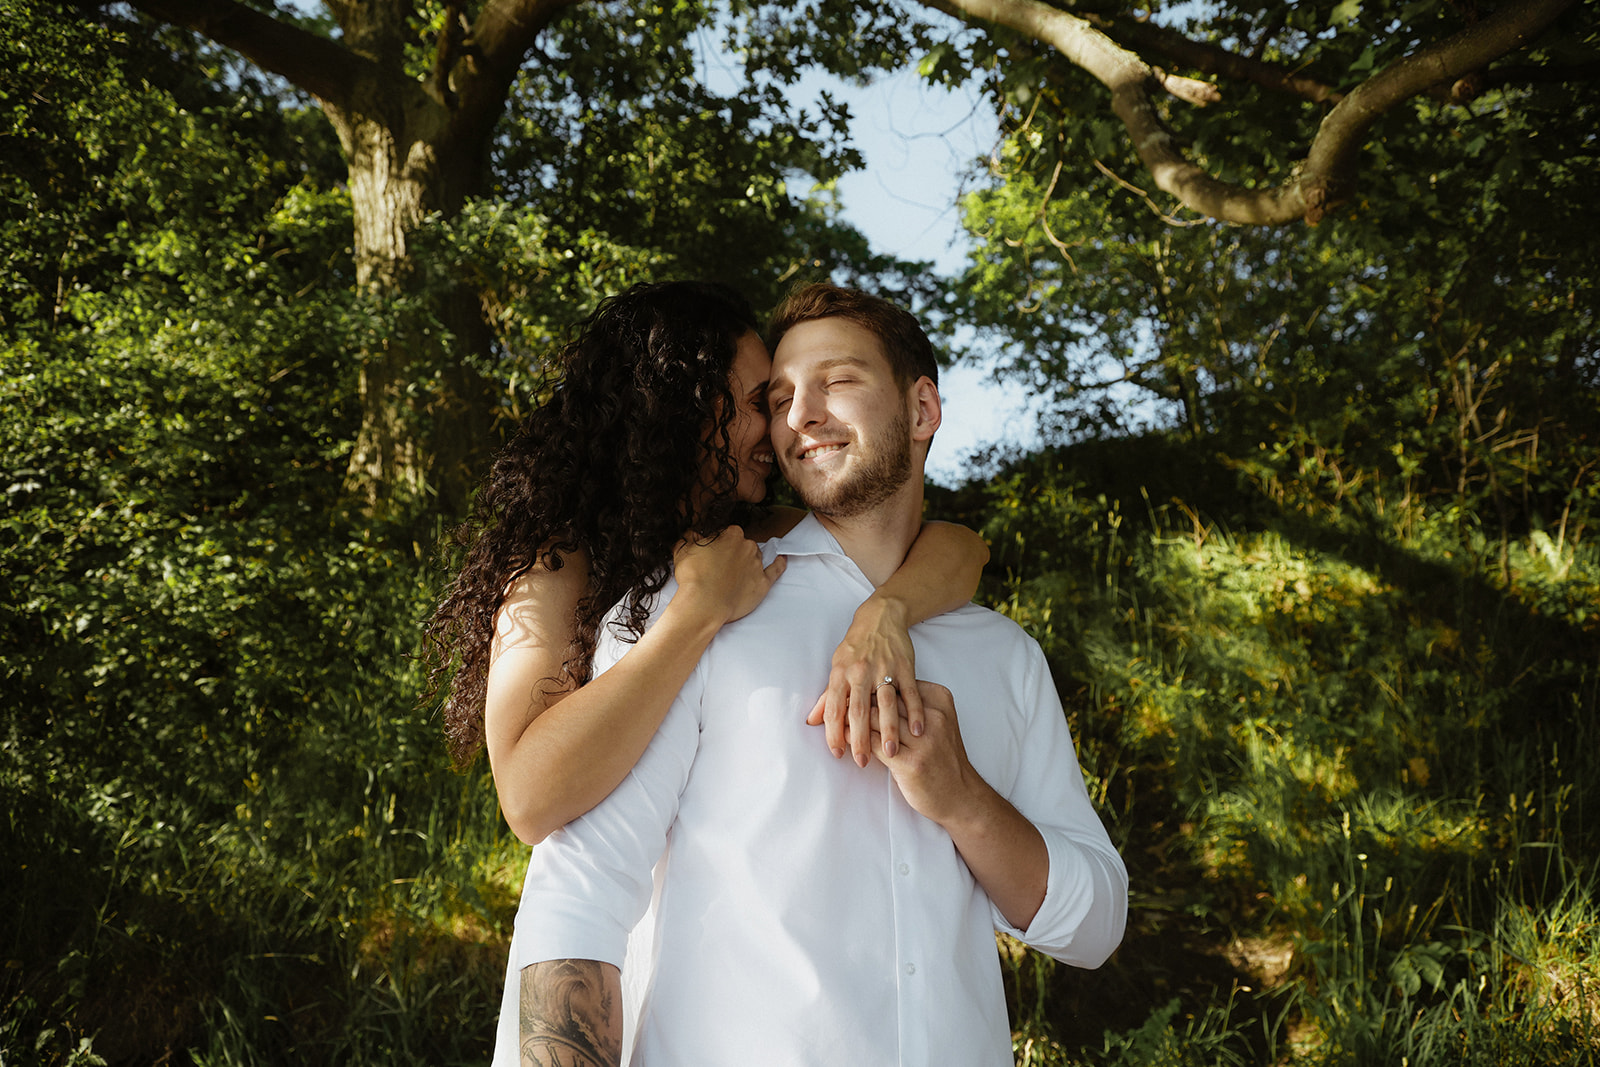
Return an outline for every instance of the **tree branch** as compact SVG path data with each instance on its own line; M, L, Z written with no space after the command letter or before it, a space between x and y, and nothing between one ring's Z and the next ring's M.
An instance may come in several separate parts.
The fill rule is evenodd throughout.
M1151 67L1152 73L1158 83L1168 94L1199 107L1207 106L1212 103L1220 102L1222 98L1220 91L1211 83L1190 78L1173 75L1158 67Z
M455 92L450 83L451 76L457 64L466 53L466 37L469 27L462 12L463 0L447 0L443 21L443 26L435 51L434 64L428 80L428 85L432 95L443 102L447 108L454 109L458 103Z
M563 12L584 0L489 0L470 29L461 49L462 60L451 75L447 85L459 95L458 122L484 133L497 121L517 72L540 34Z
M1206 74L1251 83L1276 92L1286 92L1314 103L1337 103L1345 95L1332 86L1304 75L1292 67L1239 55L1217 45L1193 40L1179 32L1144 20L1136 20L1124 16L1111 18L1097 15L1084 16L1115 41L1144 54L1153 53Z
M1499 11L1455 35L1400 60L1352 90L1326 115L1304 162L1286 182L1274 188L1251 188L1218 180L1184 157L1150 100L1156 76L1144 60L1084 19L1036 0L920 0L924 5L960 18L999 24L1047 43L1111 90L1112 109L1128 130L1140 158L1160 189L1174 196L1186 207L1221 221L1258 225L1282 224L1300 217L1313 224L1354 191L1356 165L1366 132L1388 110L1431 87L1457 80L1527 42L1573 4L1574 0L1524 0L1504 4Z
M371 61L329 39L278 20L232 0L128 0L133 7L150 16L200 33L217 43L238 52L262 68L282 76L298 88L337 108L348 107L355 84L374 67Z
M1477 70L1464 75L1445 90L1445 96L1451 103L1465 105L1491 89L1500 88L1510 85L1527 85L1591 81L1600 76L1600 62L1560 66L1506 65L1487 70Z
M1525 45L1573 4L1573 0L1526 0L1506 3L1496 12L1453 36L1399 60L1352 90L1325 118L1311 146L1305 165L1305 173L1320 181L1327 197L1322 210L1353 192L1357 159L1366 132L1386 111L1433 86L1451 83L1486 66L1493 60ZM1313 223L1322 216L1320 211L1307 217Z
M1508 85L1524 85L1600 80L1600 62L1556 66L1508 65L1496 67L1484 72L1483 89Z
M1279 189L1251 189L1219 181L1185 158L1157 113L1149 94L1155 79L1150 67L1137 55L1114 42L1086 20L1034 0L920 0L926 5L953 15L1003 25L1049 44L1112 91L1112 108L1128 130L1138 155L1161 189L1177 197L1187 207L1219 220L1255 224L1279 224L1307 214L1308 205L1299 180Z

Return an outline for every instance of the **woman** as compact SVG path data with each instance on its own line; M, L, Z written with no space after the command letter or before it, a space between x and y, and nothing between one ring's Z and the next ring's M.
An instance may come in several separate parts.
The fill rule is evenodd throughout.
M603 303L559 356L559 382L496 462L457 540L467 548L464 564L428 626L433 679L450 674L444 717L453 757L462 765L487 748L505 819L519 838L532 844L592 807L620 783L644 750L675 696L720 627L754 609L785 567L782 558L763 568L756 542L786 533L802 516L792 508L757 512L772 466L764 400L770 362L749 306L731 290L705 282L639 285ZM827 691L818 700L836 757L848 746L860 766L866 764L872 689L886 678L915 678L908 625L968 601L989 552L979 537L961 527L928 523L899 572L862 605L834 658ZM611 670L588 677L599 626L614 604L633 646ZM647 631L650 608L670 575L679 588ZM912 731L920 733L921 703L907 712ZM897 731L896 714L883 721Z

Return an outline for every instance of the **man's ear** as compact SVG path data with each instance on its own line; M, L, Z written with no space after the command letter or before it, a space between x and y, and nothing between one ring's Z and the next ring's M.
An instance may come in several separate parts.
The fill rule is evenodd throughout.
M912 385L909 395L911 410L911 440L919 442L929 442L942 423L942 405L937 387L930 377L922 376Z

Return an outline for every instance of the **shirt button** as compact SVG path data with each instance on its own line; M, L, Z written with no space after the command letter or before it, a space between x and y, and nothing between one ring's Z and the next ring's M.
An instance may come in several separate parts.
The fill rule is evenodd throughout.
M916 967L914 963L907 963L905 967L905 973L909 976L916 974Z
M898 867L898 871L902 876L909 875L910 871L910 867L907 863L901 862Z

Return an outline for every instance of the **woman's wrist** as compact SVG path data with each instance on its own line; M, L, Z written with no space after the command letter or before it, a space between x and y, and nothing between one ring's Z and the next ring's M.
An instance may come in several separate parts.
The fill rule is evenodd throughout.
M884 621L890 622L903 631L910 628L909 606L904 599L879 589L869 596L858 608L854 614L854 622L872 626Z
M664 611L660 623L684 627L692 636L703 637L708 642L720 629L727 620L729 612L728 605L715 596L702 593L695 585L681 585Z

